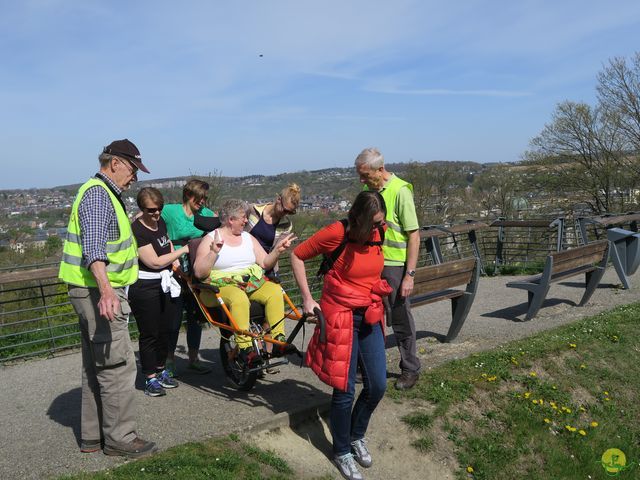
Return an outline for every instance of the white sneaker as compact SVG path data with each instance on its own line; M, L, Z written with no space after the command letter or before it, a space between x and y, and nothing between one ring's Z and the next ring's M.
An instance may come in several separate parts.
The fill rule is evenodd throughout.
M366 440L364 438L362 439L351 442L352 451L355 459L361 466L365 468L369 468L372 464L372 458L366 444Z
M334 456L333 462L337 467L344 478L348 480L363 480L363 477L359 470L355 461L352 452L347 454L338 456Z

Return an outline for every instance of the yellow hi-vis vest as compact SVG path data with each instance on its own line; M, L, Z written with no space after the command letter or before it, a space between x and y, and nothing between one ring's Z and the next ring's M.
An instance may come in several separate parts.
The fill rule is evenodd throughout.
M405 263L407 254L408 236L400 223L396 206L397 195L401 188L406 187L413 191L413 186L407 182L394 175L380 192L385 201L387 211L385 220L388 228L385 233L385 237L383 245L383 253L385 261L389 261ZM370 190L366 185L363 190Z
M138 279L137 244L133 235L130 222L119 200L103 181L93 177L80 187L73 205L63 249L63 254L58 277L68 284L84 287L97 287L95 277L83 262L80 225L78 215L78 207L87 189L96 186L104 188L108 193L116 213L120 236L116 241L107 241L106 250L108 263L106 267L108 280L113 287L122 287L133 284Z

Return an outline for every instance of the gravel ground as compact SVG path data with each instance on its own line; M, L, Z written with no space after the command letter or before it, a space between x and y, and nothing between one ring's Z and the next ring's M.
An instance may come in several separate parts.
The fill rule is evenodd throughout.
M264 439L261 445L274 449L285 456L300 474L335 474L327 456L330 449L330 437L322 420L309 422L311 411L326 409L331 391L308 370L292 364L284 366L278 375L269 375L249 393L239 393L228 386L218 360L219 334L213 329L207 329L203 336L201 355L213 368L212 374L202 376L184 372L180 375L181 386L164 397L152 398L142 395L140 378L138 384L138 429L142 437L155 441L163 449L186 442L240 431L249 439ZM83 454L79 453L80 355L76 352L44 360L32 360L0 368L2 423L0 431L0 479L40 479L82 471L93 471L120 465L124 460L99 453ZM424 369L579 319L624 304L640 301L640 289L619 290L619 281L613 269L608 269L601 285L586 307L576 307L583 293L580 277L552 285L548 298L538 316L530 322L522 322L526 309L526 291L505 288L511 277L482 278L472 310L456 342L449 344L436 343L432 333L446 333L450 319L450 302L442 302L415 309L421 360ZM420 457L417 470L415 461L394 462L393 450L405 451L406 436L399 420L399 406L384 400L375 415L371 430L371 451L386 450L374 467L366 471L366 478L424 478L428 471L437 478L446 478L452 467L450 458ZM397 356L391 332L386 333L390 375L397 374ZM178 371L186 367L184 337L180 337ZM398 440L393 440L392 427L400 425ZM313 425L314 435L304 424Z

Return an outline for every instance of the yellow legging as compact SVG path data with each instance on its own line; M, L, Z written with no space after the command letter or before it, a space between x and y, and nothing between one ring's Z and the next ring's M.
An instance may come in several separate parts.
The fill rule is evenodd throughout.
M225 286L220 288L220 295L228 307L239 328L249 330L250 306L250 300L255 301L265 306L266 321L272 327L271 336L275 337L280 334L285 335L284 322L284 300L281 286L273 282L267 281L258 289L248 295L242 290L235 286ZM251 337L244 335L240 335L236 334L236 341L240 349L241 348L251 347Z

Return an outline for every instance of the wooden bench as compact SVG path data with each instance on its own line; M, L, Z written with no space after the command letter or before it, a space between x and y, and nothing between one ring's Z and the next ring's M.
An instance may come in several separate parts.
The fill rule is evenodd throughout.
M547 257L544 269L541 274L506 283L508 287L528 290L528 309L525 320L530 320L538 313L547 295L551 283L584 273L585 277L585 292L579 304L581 306L586 304L596 289L604 274L609 254L610 244L606 239L582 246L558 252L553 252Z
M452 321L444 341L451 342L456 338L466 319L476 294L480 271L478 258L465 258L458 260L450 261L434 265L417 268L414 280L414 289L411 298L411 306L415 307L432 303L442 300L450 299L452 307ZM457 289L460 285L465 285L465 290Z

